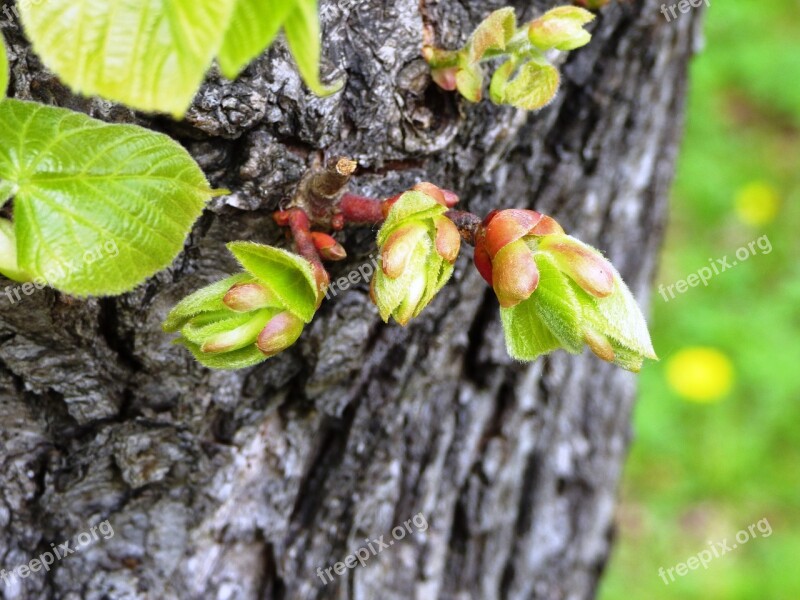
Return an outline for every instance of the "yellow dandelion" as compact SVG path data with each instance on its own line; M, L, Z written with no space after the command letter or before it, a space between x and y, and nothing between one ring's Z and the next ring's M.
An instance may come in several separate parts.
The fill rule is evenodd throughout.
M666 367L666 377L671 388L685 399L697 402L714 402L719 400L729 393L733 385L734 371L731 361L725 354L715 348L705 347L687 347L674 354L668 361Z
M775 219L780 205L779 193L772 184L762 181L753 181L744 186L738 191L735 201L735 208L738 218L743 222L751 226L760 226L769 223Z

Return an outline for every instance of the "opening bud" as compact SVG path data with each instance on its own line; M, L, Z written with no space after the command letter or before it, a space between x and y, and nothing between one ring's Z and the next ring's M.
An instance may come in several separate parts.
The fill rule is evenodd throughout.
M440 256L450 263L454 263L460 251L461 237L457 227L450 219L444 216L440 216L433 219L436 228L435 247Z
M559 269L565 273L587 292L598 298L608 297L614 290L614 274L613 267L599 252L571 237L566 235L554 235L543 238L538 246L542 251L546 251L552 257Z
M416 222L401 226L391 233L382 248L382 260L381 264L383 272L392 279L398 278L405 270L418 244L422 243L428 232L423 223Z
M269 321L263 328L258 335L256 343L257 348L266 356L270 357L290 347L299 337L302 332L304 325L303 321L286 311L284 311L272 317Z
M257 283L239 283L232 286L222 299L223 303L232 310L238 312L248 312L269 306L274 305L275 301L273 297L265 287Z
M492 261L493 287L502 308L510 308L529 298L536 289L539 283L539 270L534 259L534 254L523 240L517 240L501 249Z
M257 313L245 323L227 331L214 334L209 337L201 344L200 348L201 352L211 354L229 352L243 348L253 343L269 317L269 311L263 310Z

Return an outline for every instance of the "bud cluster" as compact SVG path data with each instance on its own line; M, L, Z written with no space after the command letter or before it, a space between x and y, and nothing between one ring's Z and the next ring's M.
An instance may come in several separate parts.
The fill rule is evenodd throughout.
M232 242L228 247L247 271L207 286L187 297L172 309L163 326L166 332L179 332L181 336L177 341L187 347L201 363L211 368L234 369L256 364L288 348L298 339L306 323L311 320L324 294L311 264L301 257L276 248L245 242Z
M483 277L493 288L501 306L501 315L509 353L515 358L528 361L559 348L578 354L586 345L600 358L632 371L640 370L644 358L656 359L644 319L638 306L616 270L597 250L566 234L556 221L535 211L511 209L489 213L476 237L474 263Z
M443 214L458 200L432 184L425 183L415 186L414 190L402 194L391 206L384 224L379 231L377 241L381 256L381 269L376 271L371 284L371 297L385 322L392 316L400 325L405 325L420 313L447 282L453 273L453 265L459 253L461 239L457 227Z
M452 210L459 197L432 184L422 182L409 191L382 201L353 196L341 205L343 215L354 223L383 222L376 237L381 259L371 282L370 295L384 321L392 317L403 326L419 315L452 276L462 238L474 245L474 265L498 297L507 350L512 357L526 362L560 348L577 355L587 347L601 359L638 372L645 358L656 359L643 315L619 273L599 251L567 234L554 219L532 210L512 209L491 212L484 220L470 213ZM177 342L186 346L202 364L212 368L231 369L254 365L292 346L315 314L331 280L321 260L340 260L346 257L345 249L329 234L310 230L312 223L303 209L294 207L275 214L276 222L290 229L300 255L250 242L233 242L227 246L246 271L199 290L179 303L169 314L163 329L181 334Z
M585 45L590 41L592 35L582 27L594 19L594 15L585 9L573 6L561 6L518 28L514 9L509 7L494 11L476 28L465 47L454 52L427 45L423 50L423 55L430 65L432 78L442 88L449 91L458 90L468 101L477 102L483 97L484 74L481 62L503 56L505 61L492 76L490 87L490 98L495 104L510 105L527 110L537 110L548 104L556 95L560 80L559 71L549 62L546 52L552 50L570 51Z

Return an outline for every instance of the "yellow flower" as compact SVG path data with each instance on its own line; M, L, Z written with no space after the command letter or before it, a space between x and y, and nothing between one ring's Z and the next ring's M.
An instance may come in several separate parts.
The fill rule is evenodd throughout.
M674 354L669 360L666 367L667 381L672 389L687 400L698 402L716 402L730 392L733 384L734 374L733 366L728 356L715 348L705 347L687 347Z
M737 215L742 222L752 226L764 225L774 220L778 212L780 201L778 191L771 184L761 181L753 181L741 188L736 195L735 208Z

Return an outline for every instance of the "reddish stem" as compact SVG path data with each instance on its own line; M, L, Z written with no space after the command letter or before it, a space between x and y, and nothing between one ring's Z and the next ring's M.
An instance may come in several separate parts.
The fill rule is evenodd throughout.
M298 253L311 263L314 270L320 294L324 294L330 280L327 272L324 267L310 230L311 224L306 212L299 208L290 208L289 210L274 212L274 219L279 226L289 226Z
M474 214L466 211L450 210L444 214L456 225L463 240L467 243L474 246L476 237L478 230L481 226L482 220Z
M368 224L381 224L385 219L384 208L385 202L349 193L344 193L340 200L339 208L345 223Z

